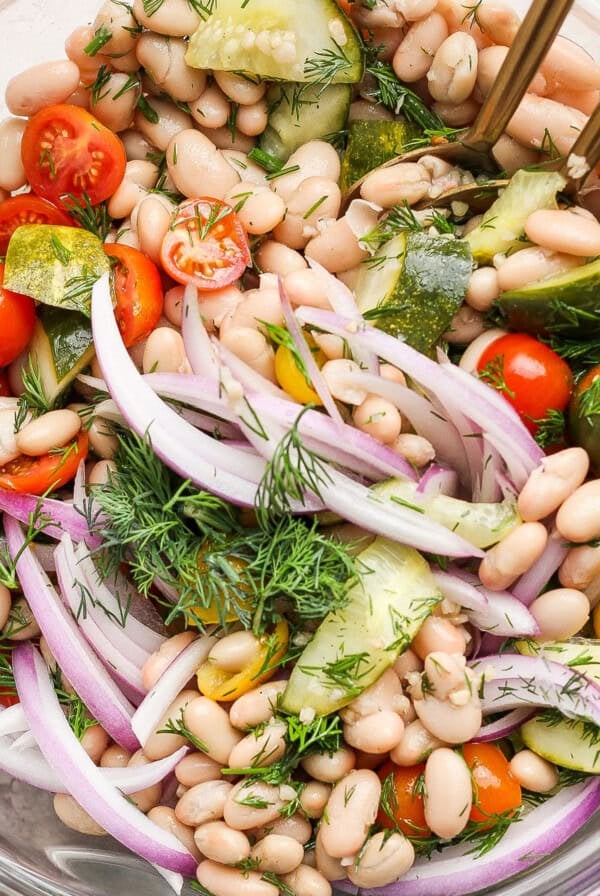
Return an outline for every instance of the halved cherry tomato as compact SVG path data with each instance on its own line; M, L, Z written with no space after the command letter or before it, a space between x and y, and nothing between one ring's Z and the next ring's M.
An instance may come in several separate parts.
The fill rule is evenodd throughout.
M64 104L45 107L30 119L24 131L22 143L22 158L28 181L35 193L57 204L69 194L73 194L78 200L82 200L85 193L92 205L97 205L112 195L123 178L126 162L125 149L120 139L92 115L81 107Z
M424 763L408 767L401 767L388 760L377 772L382 782L389 782L384 784L382 794L382 801L386 803L387 812L380 808L376 822L385 828L392 828L396 825L406 836L417 838L431 836L431 831L425 820L422 783L425 769Z
M471 821L481 823L490 822L490 826L496 822L499 815L508 814L509 818L522 803L521 785L512 774L508 760L497 744L472 742L464 745L462 749L464 758L471 772L473 787L473 803L469 817Z
M513 333L499 337L484 350L477 364L477 370L481 378L502 393L519 414L527 429L534 435L540 427L535 421L546 419L550 411L565 411L573 388L573 378L570 368L560 356L546 345L530 335L519 333Z
M33 334L36 318L34 301L30 297L5 289L2 285L4 278L4 264L0 263L0 368L10 364L27 346Z
M288 646L289 630L287 622L283 620L277 624L272 632L261 637L256 655L252 661L240 672L230 673L216 666L209 659L201 665L197 672L198 690L207 697L215 701L230 702L273 677L279 662L285 654Z
M180 204L173 217L168 231L162 243L161 260L165 270L176 282L195 285L200 290L216 290L228 285L240 277L251 259L247 236L234 210L221 200L206 197L187 200Z
M305 404L311 403L318 406L323 405L319 396L307 381L305 376L299 366L292 350L287 345L279 345L275 354L275 373L278 383L285 392L298 402Z
M38 495L60 488L72 480L76 474L80 461L86 459L88 452L88 434L82 430L76 440L58 451L37 457L22 455L0 468L0 488L22 493Z
M0 397L9 397L13 395L12 390L10 384L9 378L6 370L0 370Z
M70 226L74 226L74 221L62 210L57 208L49 202L31 193L11 196L0 204L0 254L5 255L12 234L19 226L31 224L44 224Z
M131 247L113 243L104 245L105 253L117 261L113 269L116 300L116 318L125 345L129 347L144 339L155 329L162 314L164 298L160 274L155 264L140 251Z

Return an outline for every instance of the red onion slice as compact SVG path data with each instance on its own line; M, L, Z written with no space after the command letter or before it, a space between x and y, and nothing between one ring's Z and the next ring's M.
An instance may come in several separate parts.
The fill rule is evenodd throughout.
M59 541L65 531L69 533L74 541L87 540L90 546L98 544L98 539L90 539L90 533L85 517L72 505L56 499L39 497L31 495L12 492L0 488L0 510L27 526L38 513L52 521L49 525L44 528L44 534Z
M107 782L101 771L88 756L68 724L52 686L48 671L38 651L30 643L22 643L13 651L13 668L18 691L25 712L43 755L54 770L66 784L72 796L96 822L121 843L142 857L169 870L191 876L195 873L197 863L176 837L155 825L114 787Z
M454 600L450 593L452 589L457 595L462 594L464 600L470 600L471 605L460 603L466 609L470 619L481 631L504 637L531 637L539 634L539 626L529 610L508 591L493 591L484 587L474 574L455 566L439 577L444 581L446 590L438 583L447 596ZM477 599L485 598L485 606L477 606Z
M513 710L492 722L483 725L472 740L476 742L483 742L496 741L501 738L507 737L515 731L535 714L535 710L531 710L527 708L523 708Z
M219 377L219 366L216 360L211 342L202 319L198 294L198 290L189 283L184 290L181 330L187 358L194 373L218 381Z

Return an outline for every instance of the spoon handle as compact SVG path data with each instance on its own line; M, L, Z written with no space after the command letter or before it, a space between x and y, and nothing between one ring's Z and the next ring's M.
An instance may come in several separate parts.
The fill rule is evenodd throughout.
M570 192L577 191L592 170L600 160L600 104L598 104L578 137L562 167L561 171L569 180ZM585 165L579 170L578 160L574 156L580 157L585 160Z
M517 32L501 69L474 123L461 141L468 146L479 151L486 152L497 142L517 108L529 84L557 34L572 5L574 0L534 0Z

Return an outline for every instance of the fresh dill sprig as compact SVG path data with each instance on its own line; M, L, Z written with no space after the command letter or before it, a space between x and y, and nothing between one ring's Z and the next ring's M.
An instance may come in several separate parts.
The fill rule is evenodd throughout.
M14 429L15 433L19 431L29 416L38 417L56 408L60 402L60 398L53 402L48 399L45 393L39 366L35 358L30 355L21 370L21 377L24 387L18 400L17 412L15 418Z
M111 78L112 74L111 68L103 64L98 71L95 80L86 88L90 90L91 100L91 105L94 106L102 99L108 95L109 91L106 87Z
M112 33L108 27L103 24L95 31L92 41L85 47L83 52L87 55L91 57L95 56L113 37Z
M545 417L531 420L538 427L534 435L534 439L540 447L545 448L559 443L564 435L566 423L564 413L556 409L550 408Z
M334 49L328 48L316 52L314 56L306 59L304 65L304 73L311 84L318 84L323 90L332 84L335 78L341 73L353 67L355 63L346 53L341 45L332 39Z
M369 94L373 101L380 104L397 115L401 112L407 119L420 127L423 132L432 131L442 134L455 133L454 129L447 129L441 118L431 111L413 91L399 80L390 64L373 57L373 48L366 46L366 54L367 58L366 71L375 80L375 86Z
M68 722L76 737L80 740L88 729L98 724L96 720L92 717L81 699L77 694L65 689L60 668L57 666L49 671L51 681L57 697L64 710Z
M95 206L92 205L88 196L85 192L81 199L73 194L67 194L65 205L65 209L69 214L82 228L87 230L97 236L100 241L104 242L112 226L112 220L108 213L106 203L101 203Z
M504 355L497 355L488 362L485 366L478 374L479 378L497 390L514 399L515 394L506 383L504 369Z
M590 385L580 393L579 397L577 414L581 418L589 418L600 414L600 376L594 378Z
M361 238L361 243L375 252L399 233L424 231L424 226L419 220L406 200L401 204L397 204L391 207L387 213L377 224L375 228Z
M185 724L184 717L184 710L182 706L179 712L179 718L175 721L172 719L168 719L164 728L159 729L157 733L176 734L185 738L198 750L206 753L209 749L206 744L194 735Z
M575 373L586 368L600 364L600 338L586 340L555 334L547 337L541 337L541 341L546 343L558 354L568 362Z

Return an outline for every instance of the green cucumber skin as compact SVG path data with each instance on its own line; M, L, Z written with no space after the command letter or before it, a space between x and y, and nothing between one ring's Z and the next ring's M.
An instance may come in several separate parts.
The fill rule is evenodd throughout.
M35 367L39 372L45 396L49 402L53 402L70 384L82 369L90 363L94 353L93 337L89 320L80 313L49 306L39 308L34 334L29 347L29 355Z
M313 86L290 83L274 85L267 94L267 100L269 111L268 124L260 139L259 145L261 149L284 163L295 150L310 140L325 139L345 128L353 90L349 84L334 84L324 89ZM296 108L294 102L294 93L300 97L301 104Z
M409 142L420 136L420 130L416 125L402 118L392 121L356 119L350 122L347 146L343 157L340 181L340 188L344 192L372 169L401 154Z

